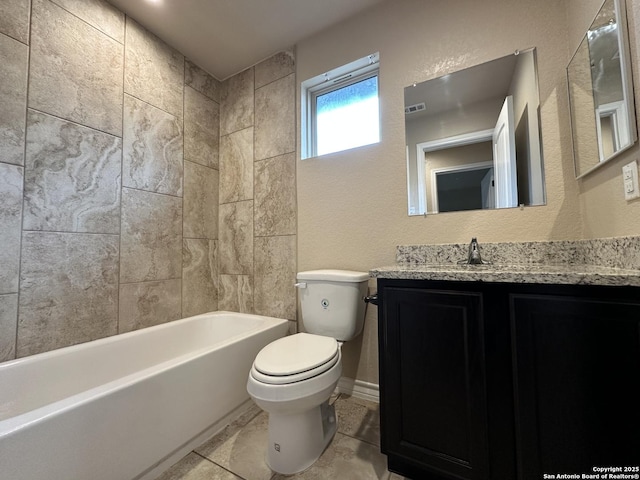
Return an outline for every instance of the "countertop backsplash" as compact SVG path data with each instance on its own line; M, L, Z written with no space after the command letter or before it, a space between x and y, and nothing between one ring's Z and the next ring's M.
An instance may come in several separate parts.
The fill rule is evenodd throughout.
M485 243L479 242L479 250L483 261L491 263L483 265L457 264L461 260L467 260L469 253L469 244L417 245L397 246L395 265L370 269L370 275L375 278L511 283L620 286L640 287L640 237L620 237L599 239L571 241Z
M478 239L482 259L494 265L586 265L635 270L640 270L640 236L568 241L483 243L481 238ZM454 264L468 257L468 244L442 244L438 245L401 245L396 247L396 264L421 265L445 265Z

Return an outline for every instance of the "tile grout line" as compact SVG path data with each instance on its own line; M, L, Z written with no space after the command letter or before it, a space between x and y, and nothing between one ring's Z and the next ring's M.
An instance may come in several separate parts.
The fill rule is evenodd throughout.
M353 439L358 441L375 447L379 449L380 449L380 445L356 436L343 432L338 429L339 430L335 433L339 433L342 435Z
M252 480L232 470L230 466L225 466L202 454L193 449L192 453L194 453L203 459L230 473L239 479L246 480ZM378 453L380 450L380 445L371 442L353 435L345 433L339 430L335 433L337 438L338 434L342 437L351 439L356 441L358 445L367 445L374 448ZM253 422L254 422L257 417L264 413L263 411L257 411L251 418L238 427L238 431L241 431ZM344 402L348 402L349 397L339 392L333 402L333 406L337 401ZM272 471L269 480L274 480L279 477L278 473ZM331 443L336 441L335 436Z
M30 111L38 113L47 116L52 117L60 121L72 124L99 133L113 137L122 139L122 131L120 135L110 132L103 129L88 125L68 118L33 107L27 106L27 112Z
M121 276L122 270L121 265L122 257L123 217L124 169L124 153L125 145L124 141L125 105L125 86L126 70L127 66L126 61L127 33L127 27L128 23L126 14L124 14L123 23L122 63L122 92L121 115L121 137L120 176L120 206L119 211L118 254L117 301L118 303L116 313L116 330L117 334L121 334L120 315L120 304Z
M203 459L220 468L223 470L228 472L242 480L249 480L233 471L219 464L207 457L201 454L194 450L190 453L193 453L197 455Z
M54 4L58 7L77 19L84 23L88 26L112 40L121 45L124 45L124 38L122 42L121 42L110 34L105 31L101 28L91 23L87 20L81 17L77 14L71 11L62 5L60 4L58 0L50 0L50 2ZM124 17L127 15L122 12ZM124 18L123 19L124 24Z
M25 114L24 121L24 143L23 148L22 181L21 215L20 222L18 264L18 283L16 301L15 329L14 342L14 358L18 358L19 323L20 315L20 305L22 281L23 253L24 222L25 212L27 166L27 141L29 92L31 59L32 37L33 1L29 6L29 19L28 24L29 32L28 37L27 66L26 70L25 101L24 110Z
M181 259L180 263L181 267L180 283L180 309L181 317L185 319L185 303L184 299L185 285L185 234L185 208L186 188L185 175L186 171L185 144L185 126L186 122L185 117L186 81L186 58L183 54L182 99L182 116L181 120L182 152L182 174L181 183L182 197L181 212L182 216L181 221L181 249L180 253Z

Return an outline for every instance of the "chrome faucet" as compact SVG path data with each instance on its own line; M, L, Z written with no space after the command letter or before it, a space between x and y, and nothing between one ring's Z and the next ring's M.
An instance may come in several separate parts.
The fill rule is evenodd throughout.
M466 260L462 260L458 261L458 264L481 265L484 264L489 264L489 262L482 260L479 247L479 244L476 237L473 237L469 245L468 253L468 257Z

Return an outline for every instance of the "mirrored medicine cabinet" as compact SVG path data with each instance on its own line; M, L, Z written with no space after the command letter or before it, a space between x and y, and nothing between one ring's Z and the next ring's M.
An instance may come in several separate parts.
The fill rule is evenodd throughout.
M626 16L624 0L606 0L590 26L567 68L574 160L576 177L580 178L598 168L637 142L637 131L635 118Z
M544 171L540 132L538 80L535 49L529 49L447 75L405 87L404 94L409 216L468 210L503 208L545 204Z

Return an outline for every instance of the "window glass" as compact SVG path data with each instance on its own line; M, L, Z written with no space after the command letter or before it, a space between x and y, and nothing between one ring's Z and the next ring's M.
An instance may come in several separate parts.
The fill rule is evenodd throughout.
M323 94L316 97L316 141L317 155L321 155L379 142L378 77L374 76L369 78Z
M306 159L380 142L379 105L379 53L374 53L329 71L303 81L301 85L302 100L301 105L301 158Z

